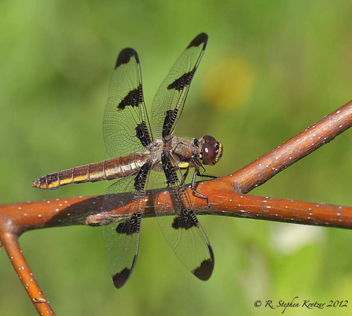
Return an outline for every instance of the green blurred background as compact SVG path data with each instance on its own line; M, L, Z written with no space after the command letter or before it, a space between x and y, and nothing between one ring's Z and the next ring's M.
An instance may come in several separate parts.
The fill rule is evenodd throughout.
M138 50L142 66L145 96L148 108L159 85L178 56L198 33L207 31L209 38L208 47L192 85L185 109L176 131L179 136L198 137L208 133L222 141L225 148L222 161L210 171L219 176L233 172L270 150L352 99L352 56L351 1L230 1L71 1L4 1L0 2L0 99L1 169L0 202L7 203L103 194L109 183L84 184L64 187L54 191L31 190L31 181L47 173L108 158L104 146L101 129L109 82L117 53L126 46ZM42 289L58 315L236 315L270 315L282 313L282 309L254 308L254 300L291 301L295 296L312 301L352 300L352 233L346 230L310 227L244 219L204 216L200 219L214 248L216 259L215 272L208 282L200 282L180 264L164 240L155 219L144 219L138 262L132 277L123 289L115 290L110 279L101 229L75 226L34 231L24 234L19 241ZM351 182L352 134L349 130L335 140L283 172L251 193L258 195L344 205L351 205ZM3 250L0 255L0 315L37 315ZM347 308L314 310L291 308L284 314L297 315L351 315L352 305Z

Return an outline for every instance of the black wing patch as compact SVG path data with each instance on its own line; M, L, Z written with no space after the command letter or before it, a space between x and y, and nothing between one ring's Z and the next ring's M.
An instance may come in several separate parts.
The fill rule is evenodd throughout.
M125 48L120 52L115 65L115 70L120 66L129 62L130 62L131 57L135 57L136 58L136 62L139 63L138 55L137 55L133 49L129 48Z
M200 265L191 272L198 278L204 281L208 280L210 277L212 273L214 268L214 264L215 260L214 261L214 256L212 248L209 243L208 247L210 258L203 260Z
M132 215L129 219L122 223L119 223L116 228L116 231L118 234L131 235L139 232L140 229L141 215L140 213L134 213L136 214L132 214Z
M187 48L196 47L201 46L199 45L204 45L203 50L206 48L207 40L207 34L205 33L200 33L199 35L194 38L188 46Z
M142 85L140 84L136 89L130 90L124 99L119 103L117 107L118 111L123 110L124 110L126 106L138 107L143 101L143 96Z
M132 264L130 268L125 268L120 272L113 275L112 276L113 283L115 287L119 289L120 288L126 283L130 276L134 268L136 262L137 256L136 254L133 258L133 260Z
M144 190L145 190L146 185L147 177L152 166L151 162L149 161L147 161L140 169L134 180L134 187L136 191L141 192Z
M170 185L174 185L176 184L178 180L176 171L176 167L169 158L169 156L167 152L165 151L163 151L161 156L161 160L164 173L166 178L166 182L168 186Z
M183 90L186 86L190 85L196 70L196 68L193 68L193 70L184 74L173 82L174 83L169 84L167 88L169 90L174 89L179 91Z
M151 143L152 141L149 134L147 126L145 121L142 121L141 123L137 125L136 130L136 137L140 140L141 144L145 147Z
M180 212L174 219L172 223L172 227L175 229L189 229L193 227L197 227L199 223L193 211L190 211L184 208L180 210Z
M162 133L162 137L165 138L169 135L170 135L172 128L174 125L177 118L177 114L179 109L175 108L177 109L172 110L168 110L166 113L165 119L164 121Z

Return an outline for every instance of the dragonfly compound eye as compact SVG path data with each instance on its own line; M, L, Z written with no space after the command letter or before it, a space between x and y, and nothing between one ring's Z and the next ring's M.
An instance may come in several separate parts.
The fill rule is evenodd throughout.
M202 160L205 165L215 165L219 160L222 156L223 148L221 143L215 140L216 139L211 136L207 135L200 140L200 144L202 144Z

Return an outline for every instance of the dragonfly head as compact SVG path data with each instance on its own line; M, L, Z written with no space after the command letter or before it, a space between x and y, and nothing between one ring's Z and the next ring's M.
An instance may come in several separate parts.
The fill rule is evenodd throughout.
M204 165L214 165L219 161L222 156L223 151L223 147L221 143L219 142L214 138L211 136L207 135L205 136L199 140L199 145L201 148L201 159Z

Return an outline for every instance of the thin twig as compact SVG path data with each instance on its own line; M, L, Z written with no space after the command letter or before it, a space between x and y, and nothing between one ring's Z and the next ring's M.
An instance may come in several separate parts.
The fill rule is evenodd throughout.
M7 232L0 230L0 239L17 274L33 304L37 310L40 315L55 315L52 309L41 290L32 273L28 265L20 247L18 241L18 236L15 234Z

